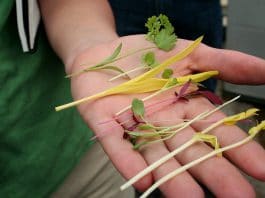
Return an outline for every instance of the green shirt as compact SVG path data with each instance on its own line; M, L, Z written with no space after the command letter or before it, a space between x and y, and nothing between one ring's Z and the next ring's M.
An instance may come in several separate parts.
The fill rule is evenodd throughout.
M75 109L67 110L60 112L55 112L54 107L72 100L70 92L69 81L64 78L64 69L63 65L53 52L49 45L42 28L40 29L37 41L37 47L35 53L23 53L21 47L17 31L16 22L15 3L11 0L0 1L0 197L10 198L29 197L47 197L58 187L73 168L91 144L89 140L92 135L92 133L83 122Z

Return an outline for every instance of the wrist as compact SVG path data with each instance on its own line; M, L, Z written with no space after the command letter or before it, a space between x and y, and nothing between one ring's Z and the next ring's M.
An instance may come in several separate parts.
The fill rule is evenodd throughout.
M65 65L65 70L67 74L69 74L73 72L73 69L74 65L81 64L83 64L79 61L83 59L82 56L88 52L86 51L95 50L96 50L97 46L106 45L107 43L111 43L119 38L119 36L114 31L108 34L104 33L99 33L97 34L102 36L97 36L93 35L93 40L89 35L85 38L81 40L83 41L76 44L76 47L72 49L69 53L69 54L62 58Z

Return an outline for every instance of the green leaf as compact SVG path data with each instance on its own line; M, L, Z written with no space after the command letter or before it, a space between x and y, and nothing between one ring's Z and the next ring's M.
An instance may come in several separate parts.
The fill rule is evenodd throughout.
M105 69L117 71L117 72L126 74L126 77L128 77L130 80L130 78L126 73L126 72L123 71L123 70L116 66L110 66L106 65L108 66L104 66L100 69Z
M148 143L148 141L144 141L144 142L139 143L133 146L133 149L136 150L140 149L140 147Z
M146 36L147 40L154 41L154 38L157 33L158 35L159 29L160 31L161 24L158 19L158 17L154 16L150 17L149 17L145 25L145 27L149 28L148 29L148 32Z
M111 55L98 64L99 65L106 64L115 59L120 53L122 47L122 43L119 44L119 45L114 51Z
M160 134L155 132L133 132L135 131L127 133L131 136L138 137L155 137L159 136L160 138Z
M144 54L142 58L143 62L147 65L149 66L155 63L155 56L154 52L148 52Z
M171 78L165 86L165 88L168 88L176 85L177 83L178 85L178 81L177 78Z
M145 111L144 106L144 105L143 101L136 98L134 100L133 98L132 105L132 110L135 116L144 116Z
M154 127L152 125L148 124L142 124L138 126L138 129L141 130L147 130L154 129Z
M142 62L149 67L153 68L157 66L159 63L156 61L154 52L148 52L144 54L142 58Z
M154 42L160 50L161 49L167 51L171 50L175 45L177 38L177 37L174 32L174 28L170 22L167 16L161 14L157 17L158 16L153 16L149 18L148 19L145 25L148 29L148 33L146 35L147 40Z
M158 48L163 50L166 51L170 51L175 45L177 39L176 35L172 34L170 34L164 29L162 29L156 36L154 41Z
M105 69L108 70L118 71L117 72L126 74L126 75L125 76L130 79L130 78L123 70L116 66L107 65L103 65L103 66L94 67L86 69L85 71L93 71Z
M173 70L172 69L168 69L168 68L164 70L162 74L162 78L167 79L169 79L173 74Z

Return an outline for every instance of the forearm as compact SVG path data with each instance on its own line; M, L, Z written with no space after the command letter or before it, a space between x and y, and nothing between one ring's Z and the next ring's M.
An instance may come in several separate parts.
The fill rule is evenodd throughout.
M66 70L68 70L76 56L84 50L97 44L107 42L117 38L117 35L115 29L115 24L112 12L107 0L39 0L40 7L43 19L48 37L53 48L66 65Z

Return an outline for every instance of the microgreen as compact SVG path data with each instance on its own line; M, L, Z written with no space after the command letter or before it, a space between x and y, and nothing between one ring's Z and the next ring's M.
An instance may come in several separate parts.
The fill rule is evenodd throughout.
M148 67L151 68L153 68L157 66L158 64L157 60L156 60L154 52L150 51L146 53L144 55L143 53L142 60L143 64Z
M98 70L101 69L110 69L121 72L121 73L125 73L121 69L115 66L105 66L108 64L112 63L114 59L118 57L117 56L120 54L122 47L122 43L120 43L117 48L116 48L112 54L99 63L95 65L91 66L90 67L78 72L71 74L65 77L69 78L67 77L72 77L80 74L85 72Z
M243 120L251 116L256 115L258 115L255 113L259 111L260 110L256 108L252 108L250 109L245 112L240 113L233 116L227 117L223 119L223 123L227 125L233 125L240 120Z
M117 58L121 51L122 47L122 43L119 44L119 45L110 56L105 59L100 63L99 62L99 66L101 64L102 65L103 64L107 64L112 61L116 58Z
M199 95L203 96L208 99L211 103L218 105L224 104L221 98L212 92L207 90L196 90L192 92L188 93L185 93L187 88L184 89L185 86L188 87L188 84L184 85L183 87L178 94L176 91L175 94L177 97L177 99L183 99L187 101L191 97L195 97L193 96ZM200 84L198 83L194 82L192 83L196 84Z
M136 98L134 100L133 98L132 105L132 110L135 116L143 117L145 112L144 105L143 101Z
M170 88L178 84L178 82L177 78L170 78L164 88Z
M198 90L197 92L205 97L211 102L214 104L221 105L223 102L221 98L212 92L211 91L203 90Z
M261 123L256 126L251 128L248 133L250 135L240 141L237 142L221 148L214 150L207 154L189 163L184 165L161 178L148 189L139 197L141 198L145 198L152 192L161 185L170 179L181 173L198 164L212 157L225 151L230 150L234 148L238 147L244 144L245 144L254 138L260 131L265 129L265 121L262 121ZM123 188L120 189L123 190Z
M189 95L186 93L191 84L191 80L190 80L186 82L181 88L179 92L180 93L175 92L175 96L176 96L175 102L177 102L179 100L183 100L187 102L188 100L186 97L186 95Z
M210 143L215 149L215 151L219 151L213 153L221 157L222 150L220 150L218 141L216 137L212 135L206 134L207 133L220 125L229 121L233 121L236 122L240 120L245 119L251 116L256 115L257 109L250 109L245 112L244 112L224 118L217 122L211 125L199 133L197 133L188 141L168 154L163 157L149 166L147 168L140 172L128 181L123 185L121 186L121 190L125 189L140 179L144 176L152 171L164 163L168 160L195 143L199 141L202 141ZM262 130L260 129L265 129L265 122L257 126L252 128L249 133L251 135L254 137L258 131ZM212 112L206 113L199 118L202 118L209 115L209 113L213 113L215 111L210 111ZM138 148L144 145L137 145ZM145 143L145 145L150 144L150 141L149 143ZM229 104L231 101L228 102L225 104ZM216 110L218 109L217 107Z
M146 144L147 143L149 143L145 141L134 145L133 148L134 150L138 150L139 148L140 147Z
M167 79L171 78L171 77L173 74L173 70L168 68L164 70L162 74L162 78Z
M159 64L155 58L155 56L154 52L150 51L145 53L144 53L142 57L142 65L140 65L140 66L125 72L113 77L114 78L109 79L109 81L112 81L117 79L121 77L128 76L128 74L141 70L145 70L147 69L149 70L159 65Z
M219 145L217 137L214 135L202 133L196 133L193 137L194 140L197 141L202 141L208 143L210 143L214 148L216 150L220 148L220 145ZM221 153L218 155L221 156Z
M149 124L142 124L137 127L139 130L148 130L156 128L152 125L150 124Z
M118 47L115 48L113 53L102 61L94 65L88 67L80 71L78 71L69 75L66 76L66 78L77 76L81 74L86 72L99 70L106 69L111 69L115 71L120 71L118 72L125 74L123 75L128 77L128 75L123 70L116 66L106 67L110 64L115 62L119 60L142 51L146 51L147 50L152 49L155 47L150 47L139 49L129 53L122 56L119 56L122 48L122 44L121 42L118 46ZM86 64L82 64L81 66L84 65L88 65Z
M160 50L161 49L167 51L171 50L174 47L177 40L177 37L174 32L174 28L170 22L167 16L161 14L157 17L158 16L153 16L149 18L148 19L145 25L147 27L148 31L147 35L146 36L147 40L154 42Z

